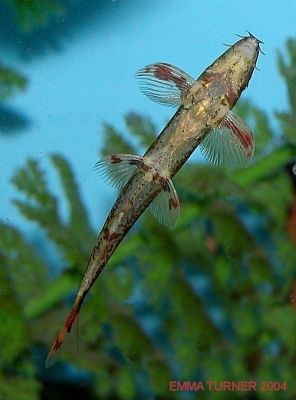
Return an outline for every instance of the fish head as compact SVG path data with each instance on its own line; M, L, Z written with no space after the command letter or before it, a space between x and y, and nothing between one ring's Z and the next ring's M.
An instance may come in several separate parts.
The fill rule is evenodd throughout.
M234 106L243 91L247 86L255 68L258 57L261 50L260 45L262 42L250 33L248 37L241 37L241 39L231 46L209 67L206 70L202 77L202 79L208 82L211 81L215 81L217 87L216 92L220 87L220 91L226 94L230 108Z
M231 87L231 91L233 94L233 99L234 105L243 90L247 87L252 75L256 65L260 50L260 45L261 41L251 34L247 37L243 37L226 51L223 56L225 65L224 66L228 72L229 83Z
M233 45L233 53L232 57L243 70L248 64L251 68L251 74L256 66L256 64L260 50L260 44L264 42L258 39L253 35L249 33L249 36L241 38L238 42Z

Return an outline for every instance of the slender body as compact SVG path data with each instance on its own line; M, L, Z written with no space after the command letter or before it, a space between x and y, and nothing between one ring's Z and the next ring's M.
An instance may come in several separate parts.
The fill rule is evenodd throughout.
M209 161L217 165L243 165L248 163L254 151L254 138L247 126L239 118L230 112L248 83L254 70L260 49L260 41L250 34L248 37L243 37L223 54L195 80L178 68L168 64L160 63L151 64L139 71L137 75L141 84L140 88L149 98L163 104L172 106L179 105L178 110L143 157L126 154L113 154L98 162L96 166L114 184L118 185L122 189L103 226L88 262L77 296L67 320L61 329L48 355L47 366L51 365L54 356L61 346L65 336L71 329L86 295L94 282L126 234L148 206L159 221L170 227L174 226L178 218L180 205L171 179L182 166L199 144Z

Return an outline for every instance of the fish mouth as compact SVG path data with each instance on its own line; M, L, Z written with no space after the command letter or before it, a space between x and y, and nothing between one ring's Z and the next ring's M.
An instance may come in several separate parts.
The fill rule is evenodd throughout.
M248 34L248 36L245 36L237 34L235 35L240 38L245 39L249 38L254 40L255 41L260 45L260 44L264 44L264 42L259 39L249 31L247 29L246 31Z
M264 42L259 39L252 34L251 32L247 31L246 32L248 33L249 37L250 38L256 41L257 41L258 44L261 45L259 44L264 44Z
M259 52L264 55L266 54L261 50L260 44L264 44L264 42L263 41L259 39L249 31L245 31L248 33L248 36L245 36L236 34L236 36L237 36L242 39L247 39L252 40L250 41L254 43L259 47L257 47Z
M247 35L249 36L235 35L242 39L242 42L244 39L244 44L246 48L249 48L249 51L244 53L249 53L249 55L247 54L245 54L251 58L252 48L255 44L256 49L257 47L257 52L261 53L261 54L265 55L265 54L261 49L260 44L264 44L264 42L248 31L245 31L249 34ZM257 61L257 56L256 59Z

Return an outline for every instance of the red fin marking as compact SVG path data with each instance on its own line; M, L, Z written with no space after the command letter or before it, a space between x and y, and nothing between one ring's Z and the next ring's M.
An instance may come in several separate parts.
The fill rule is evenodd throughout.
M163 65L159 65L155 70L154 74L156 78L163 80L171 81L175 83L178 88L182 88L185 82L186 84L186 79L182 77L174 75L170 66Z
M153 101L155 101L163 105L172 106L177 106L181 104L182 99L184 99L192 86L195 84L195 80L183 71L180 69L172 65L164 63L155 63L149 65L138 71L137 75L136 75L140 82L140 89L145 95Z
M56 357L57 353L61 346L64 340L65 335L67 334L67 330L65 326L63 326L59 332L56 338L54 343L49 352L46 361L46 368L48 368L52 366L56 361Z
M79 313L80 309L80 307L74 307L71 311L66 321L65 325L68 333L70 332L74 322Z
M54 343L51 348L48 354L46 361L46 366L47 368L51 366L55 363L57 353L62 345L65 337L71 330L72 327L78 315L80 310L80 306L76 306L74 307L73 307L65 323L59 332L56 338Z
M254 148L254 140L253 136L251 132L243 129L234 121L231 119L235 116L234 115L230 118L227 118L227 119L224 125L225 126L233 131L241 144L243 147L245 151L245 155L247 160L250 159L253 154Z
M110 155L111 161L111 163L114 164L121 163L122 161L122 157L121 159L118 155L114 154L112 154Z
M170 67L163 65L156 67L154 74L158 79L165 80L170 80L171 78L171 71Z
M236 134L244 148L248 149L248 148L252 147L252 138L249 133L241 130L232 122L230 121L228 121L228 123Z
M172 208L177 209L179 206L179 202L178 200L174 198L170 198L169 201L169 209L171 210Z

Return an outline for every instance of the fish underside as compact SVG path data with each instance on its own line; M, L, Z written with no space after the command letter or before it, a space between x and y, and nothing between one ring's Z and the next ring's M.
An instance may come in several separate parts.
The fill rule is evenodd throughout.
M140 90L152 100L164 105L180 107L143 156L127 154L112 154L105 157L96 164L95 168L100 172L113 184L119 187L121 191L106 220L96 242L90 257L74 303L68 317L59 332L48 354L46 365L50 366L54 361L67 333L69 333L79 313L84 298L119 244L147 207L158 220L170 228L174 227L179 217L180 203L172 179L198 145L208 161L215 165L237 167L248 165L253 154L255 143L253 134L243 121L231 111L252 76L260 50L261 41L250 34L232 45L203 72L196 80L177 67L166 63L153 63L138 71L136 75L140 83Z

